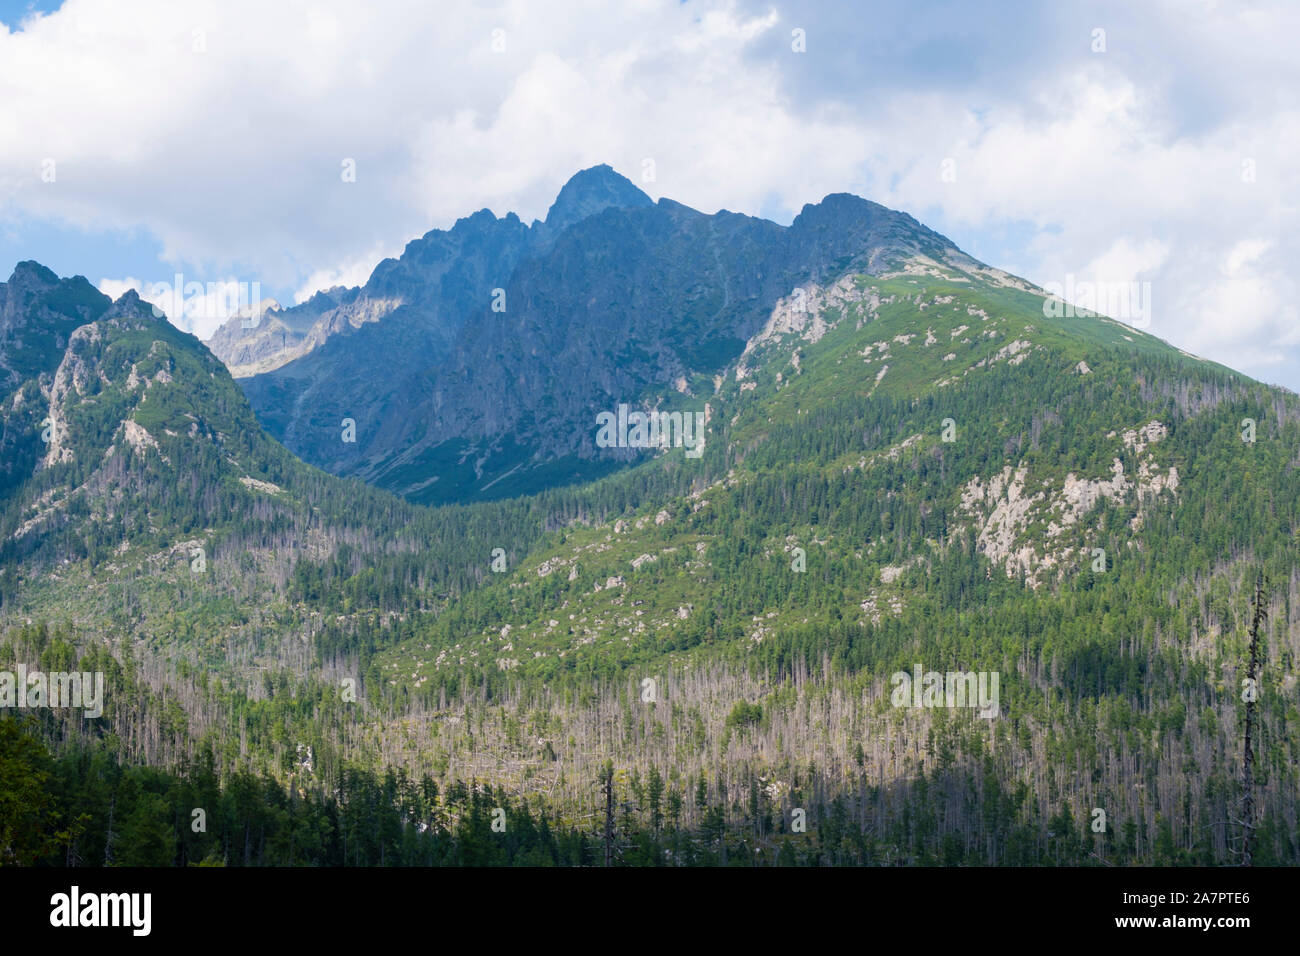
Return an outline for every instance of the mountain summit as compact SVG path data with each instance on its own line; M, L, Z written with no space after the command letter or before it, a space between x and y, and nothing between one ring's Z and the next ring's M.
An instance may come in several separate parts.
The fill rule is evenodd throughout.
M609 208L633 208L653 205L652 200L629 180L615 171L608 164L601 164L578 172L564 185L548 212L545 223L548 230L558 231Z
M256 349L227 330L210 344L233 367L248 368L251 354L265 371L241 382L264 427L304 459L336 474L358 477L422 503L505 497L595 477L641 459L632 449L597 450L591 425L597 412L624 405L700 410L729 365L739 359L785 297L856 274L882 275L907 267L1028 286L972 260L948 240L903 214L843 193L805 207L789 227L725 211L710 216L665 198L657 203L606 164L579 171L562 187L545 220L527 227L514 213L499 219L486 209L410 242L400 257L380 263L364 287L339 296L285 352L279 368L266 347L291 340L278 313ZM357 422L356 443L339 443L336 432L343 418Z

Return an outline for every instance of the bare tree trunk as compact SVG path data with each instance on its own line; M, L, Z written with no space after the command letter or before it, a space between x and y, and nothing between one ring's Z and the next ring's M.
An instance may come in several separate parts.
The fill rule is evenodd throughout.
M1254 612L1250 632L1250 657L1247 674L1249 692L1246 696L1246 713L1243 757L1242 830L1242 866L1251 866L1253 862L1254 812L1253 785L1253 765L1254 759L1253 740L1256 704L1258 695L1256 679L1258 664L1258 647L1260 626L1266 614L1264 607L1264 576L1262 570L1257 577L1254 601Z
M614 830L613 789L613 764L607 761L604 771L603 789L605 801L604 848L604 867L612 867Z

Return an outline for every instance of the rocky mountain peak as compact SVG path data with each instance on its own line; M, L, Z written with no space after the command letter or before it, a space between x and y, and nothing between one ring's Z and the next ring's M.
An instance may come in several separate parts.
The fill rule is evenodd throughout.
M14 271L9 280L9 284L14 287L50 287L58 284L59 280L56 274L46 267L33 260L26 260L16 264Z
M806 204L790 226L789 237L793 249L799 251L800 257L815 264L814 273L839 271L851 261L856 267L873 274L897 265L904 260L920 254L943 262L959 256L965 262L971 262L951 240L923 225L911 216L848 193L836 193L826 196L819 204Z
M611 207L620 208L633 208L653 205L652 200L629 180L615 171L608 164L601 164L578 172L563 186L547 215L545 223L548 230L557 231Z
M114 301L105 314L104 318L148 318L166 322L165 316L157 316L154 311L154 306L142 300L135 289L128 289L118 299Z

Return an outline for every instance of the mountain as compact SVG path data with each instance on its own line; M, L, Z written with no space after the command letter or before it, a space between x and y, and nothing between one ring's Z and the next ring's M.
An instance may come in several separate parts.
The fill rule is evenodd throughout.
M310 336L319 318L324 314L345 305L355 298L358 290L340 287L314 293L310 299L286 310L273 300L267 300L239 311L213 333L206 343L209 349L226 364L233 376L242 377L275 369L309 350L315 344Z
M198 622L257 620L285 591L295 565L308 556L343 553L368 567L372 590L403 588L403 608L435 606L484 577L480 560L463 552L468 525L454 512L433 513L354 482L341 481L302 463L262 431L229 371L195 337L179 330L131 291L112 302L81 278L61 280L36 263L21 263L7 283L0 283L0 338L3 342L5 481L0 526L0 606L24 589L58 593L72 585L61 606L70 611L98 597L84 586L87 575L106 574L101 586L122 596L114 621L138 637L175 626L175 617L144 623L132 604L151 599ZM537 535L516 504L477 514L478 526L521 547ZM186 594L179 606L168 606L166 595L176 585Z
M796 286L831 282L850 272L877 274L910 260L981 276L995 274L907 216L842 193L805 208L788 228L726 211L709 216L666 199L656 203L606 165L579 172L563 187L545 222L526 226L512 214L498 221L487 209L410 244L399 260L384 261L350 303L323 316L307 339L312 349L284 366L241 382L263 426L304 459L336 474L354 476L422 503L505 497L597 477L636 460L637 452L596 448L596 415L619 407L702 410L716 379L761 328L778 301ZM356 443L341 444L336 436L345 418L356 422Z
M45 411L36 381L54 374L74 329L104 313L110 303L82 277L61 280L38 262L19 262L9 282L0 284L0 408L4 409L6 426L0 436L0 491L7 492L25 478L45 451L40 439Z
M793 842L800 861L869 863L1226 862L1238 847L1245 646L1257 569L1265 572L1266 647L1256 679L1266 687L1268 784L1256 795L1271 860L1295 862L1296 641L1290 602L1300 595L1294 559L1300 516L1300 403L1293 394L1265 387L1103 316L1054 318L1051 302L1013 282L913 264L889 275L851 274L780 301L710 396L714 421L698 464L678 451L642 466L689 478L688 490L631 497L621 517L573 526L541 543L512 574L486 583L413 638L376 654L372 673L386 676L385 700L415 699L411 713L447 714L442 700L501 700L496 725L476 731L472 753L461 729L434 720L421 725L422 769L437 770L445 753L463 777L482 777L580 809L607 754L629 769L632 800L643 808L646 778L659 773L692 817L746 835L731 851L777 853ZM898 693L900 679L930 673L1000 681L988 714ZM790 834L791 813L810 804L823 830L815 849ZM667 845L720 862L729 851L707 842ZM510 730L525 718L541 730L535 744ZM382 746L399 747L403 731L395 728Z
M448 321L457 323L456 309L473 309L474 303L458 296L456 285L469 281L474 272L453 266L459 256L505 256L503 263L510 264L509 240L505 248L495 248L489 238L496 218L486 209L460 222L449 232L436 230L409 244L401 259L382 262L364 289L366 302L349 310L363 289L338 287L318 292L301 304L285 310L273 302L266 309L266 324L253 319L261 316L237 314L213 334L207 344L230 368L233 375L241 378L273 370L316 348L332 335L374 321L405 304L423 309L436 324L440 308L453 312ZM543 222L534 222L529 235L537 241L608 207L653 205L649 197L604 164L578 173L562 191ZM511 216L506 232L516 233L517 218ZM450 268L446 291L442 286L443 272ZM449 302L441 303L444 290Z
M533 225L548 233L557 234L570 226L610 208L625 209L650 207L654 204L647 195L605 163L579 172L567 182L548 211L545 223Z
M647 206L602 171L557 203L555 228L480 213L386 261L349 303L321 312L319 345L279 370L237 382L205 348L128 296L114 302L26 263L0 291L4 311L5 441L18 450L0 517L0 665L83 666L109 675L103 720L44 713L38 732L59 760L49 799L87 826L75 839L47 820L51 854L104 856L114 818L173 835L150 859L270 863L598 863L603 780L616 791L624 861L636 864L1229 864L1240 846L1245 689L1255 687L1255 863L1300 863L1297 537L1300 533L1300 400L1100 314L1065 315L1042 290L972 259L909 217L845 195L806 208L789 228L724 212L710 217L665 200ZM339 461L371 454L376 483L410 469L407 491L450 485L475 498L511 459L530 495L427 507L305 465L260 428L253 412ZM705 415L702 443L650 449L596 445L596 414L617 404ZM183 825L203 788L223 814L204 835ZM1254 674L1247 640L1260 573L1265 620ZM975 702L935 692L934 675L978 692ZM453 440L481 458L434 467ZM491 808L507 809L512 843L490 830ZM99 759L150 767L136 775L93 769ZM368 386L385 419L355 411ZM270 413L258 402L292 392L287 412ZM491 288L505 289L506 312L491 313Z

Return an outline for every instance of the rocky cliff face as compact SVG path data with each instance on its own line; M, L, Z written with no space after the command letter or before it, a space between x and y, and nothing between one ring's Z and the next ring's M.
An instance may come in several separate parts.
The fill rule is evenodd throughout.
M287 309L273 300L266 300L233 316L207 340L207 346L228 368L234 377L244 377L274 370L310 351L318 341L312 334L317 322L322 316L352 302L360 291L355 288L336 287L317 293L305 302Z
M710 216L664 198L656 203L606 165L577 173L561 190L545 221L526 225L511 213L500 220L486 210L411 242L399 259L383 261L356 295L323 313L303 339L296 360L242 382L261 422L296 454L336 474L356 476L418 501L439 502L511 495L601 474L638 458L636 449L595 449L596 415L619 406L701 410L718 374L738 357L783 296L800 286L832 281L849 272L876 274L906 264L971 271L982 267L944 238L903 214L843 193L806 207L789 227L724 211Z
M49 387L75 329L103 314L111 302L80 276L62 280L45 267L31 261L19 263L8 282L0 284L0 415L6 425L0 435L0 494L6 493L28 476L48 450L41 434L49 427L41 389Z

